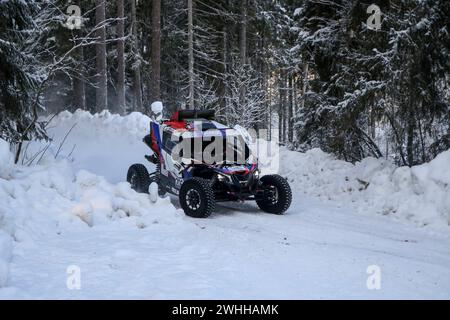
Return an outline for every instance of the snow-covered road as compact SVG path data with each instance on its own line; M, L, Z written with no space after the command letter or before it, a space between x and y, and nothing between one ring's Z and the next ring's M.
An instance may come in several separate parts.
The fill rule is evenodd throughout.
M199 220L181 217L179 224L153 223L137 229L135 223L122 219L109 225L94 227L88 230L41 237L29 248L18 247L14 254L11 266L10 288L0 291L0 297L29 298L105 298L183 299L234 298L286 299L309 298L450 298L450 240L447 235L436 234L390 221L381 217L366 217L343 210L337 210L306 198L296 197L291 210L284 216L274 216L260 213L252 204L220 206L216 214L209 219ZM66 285L67 278L66 269L71 264L81 268L81 290L69 290ZM369 290L366 285L369 265L379 265L381 273L381 290Z
M396 221L381 215L357 213L347 207L340 207L306 195L294 187L292 206L283 217L261 213L253 203L239 204L228 203L218 205L216 212L209 219L194 219L184 216L175 198L167 199L159 204L140 206L143 214L102 221L95 223L90 227L76 219L77 223L57 225L55 229L36 230L36 226L30 225L25 228L29 233L25 238L33 241L15 241L7 286L0 289L0 299L42 298L95 299L99 298L180 299L271 299L332 298L379 299L394 298L417 299L450 298L450 233L444 229L422 228L406 222ZM129 163L142 157L140 141L126 146L115 139L116 149L100 139L99 152L95 152L94 142L86 140L84 146L86 154L80 146L76 160L71 165L75 170L88 169L94 174L103 175L112 184L119 182ZM103 194L98 192L92 176L76 177L84 192L78 190L69 202L58 202L62 211L73 206L74 199L97 207L91 210L104 209L106 201ZM79 267L81 289L70 290L67 285L67 268L72 265ZM381 289L369 291L367 284L369 266L379 266ZM47 204L49 214L56 211L50 200L42 196L40 205L29 209L44 212ZM67 192L51 181L49 188L65 196ZM119 187L111 190L118 196L126 198L127 193ZM136 150L120 158L121 149ZM111 163L102 165L106 159L111 159ZM113 166L118 170L107 170Z

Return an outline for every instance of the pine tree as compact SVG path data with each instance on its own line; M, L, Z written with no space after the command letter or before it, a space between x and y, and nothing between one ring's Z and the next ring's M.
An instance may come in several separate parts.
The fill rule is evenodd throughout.
M136 0L130 0L130 4L131 8L130 12L131 16L131 48L132 68L133 79L132 83L133 91L133 110L137 110L143 112L142 92L141 83L141 74L142 58L139 45L139 39L138 39L140 28L139 30L138 25L136 11Z
M29 41L34 32L40 32L34 20L40 9L36 1L21 1L11 0L0 2L0 59L1 63L0 74L0 137L10 142L19 144L19 156L21 144L24 140L36 138L46 138L44 127L42 123L38 122L38 112L42 107L41 103L40 88L44 75L40 74L40 62L35 59L32 52L33 48ZM19 157L16 156L16 163Z
M117 0L117 19L118 17L117 26L117 39L118 37L117 46L117 64L118 68L117 73L117 110L122 114L125 110L126 105L125 96L125 48L124 27L125 23L124 4L124 0Z
M193 0L188 0L188 53L188 57L189 89L189 109L194 109L195 105L194 86L194 47L193 49L194 43L193 14Z
M95 12L96 20L96 67L96 110L99 112L103 110L108 109L107 98L107 62L106 39L106 27L105 22L106 0L96 0L95 4L96 6Z
M160 28L161 22L161 0L152 0L152 25L151 44L151 48L152 56L151 54L152 74L152 93L153 101L157 101L161 100L160 78L161 60L161 43L160 39L161 27Z

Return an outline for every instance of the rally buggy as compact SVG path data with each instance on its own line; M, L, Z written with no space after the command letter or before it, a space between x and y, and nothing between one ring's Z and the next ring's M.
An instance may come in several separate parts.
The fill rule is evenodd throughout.
M238 130L222 125L213 120L215 113L211 110L204 111L190 110L176 111L171 118L165 120L161 119L162 105L152 105L152 112L158 116L153 117L150 124L150 134L142 139L153 151L153 155L146 155L145 158L156 166L155 172L149 174L144 164L134 164L128 169L127 180L135 191L148 194L150 185L154 182L158 185L158 192L160 196L170 193L178 196L181 207L188 216L199 218L207 218L215 208L215 203L221 201L236 201L255 200L259 208L266 212L274 214L282 214L289 208L292 198L292 192L286 179L278 175L270 175L260 176L257 160L251 154L249 147ZM200 153L206 152L212 140L224 150L230 151L232 157L224 157L216 150L211 153L214 157L214 161L205 161ZM230 145L230 141L240 141L241 143Z

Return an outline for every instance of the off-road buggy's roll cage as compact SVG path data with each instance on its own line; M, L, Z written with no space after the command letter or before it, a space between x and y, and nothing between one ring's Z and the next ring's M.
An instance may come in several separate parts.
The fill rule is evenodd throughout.
M215 114L214 110L182 110L175 112L171 119L178 121L181 121L185 119L202 119L213 120L215 116Z

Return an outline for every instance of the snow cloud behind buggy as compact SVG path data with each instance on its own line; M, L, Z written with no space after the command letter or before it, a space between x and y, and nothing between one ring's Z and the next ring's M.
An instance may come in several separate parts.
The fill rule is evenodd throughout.
M231 128L214 121L214 110L203 111L191 110L176 111L170 119L162 119L159 115L162 110L161 106L153 104L152 111L157 115L151 119L150 128L150 134L144 137L143 141L151 148L153 154L144 157L156 166L156 171L149 174L144 164L134 164L128 169L127 180L137 192L148 193L150 185L154 182L158 186L159 195L170 193L179 197L181 207L188 216L199 218L207 218L214 210L216 202L223 201L239 201L254 200L260 209L266 212L276 214L283 214L290 206L292 199L292 193L287 180L276 174L261 176L257 158L250 147L251 137L240 127Z

